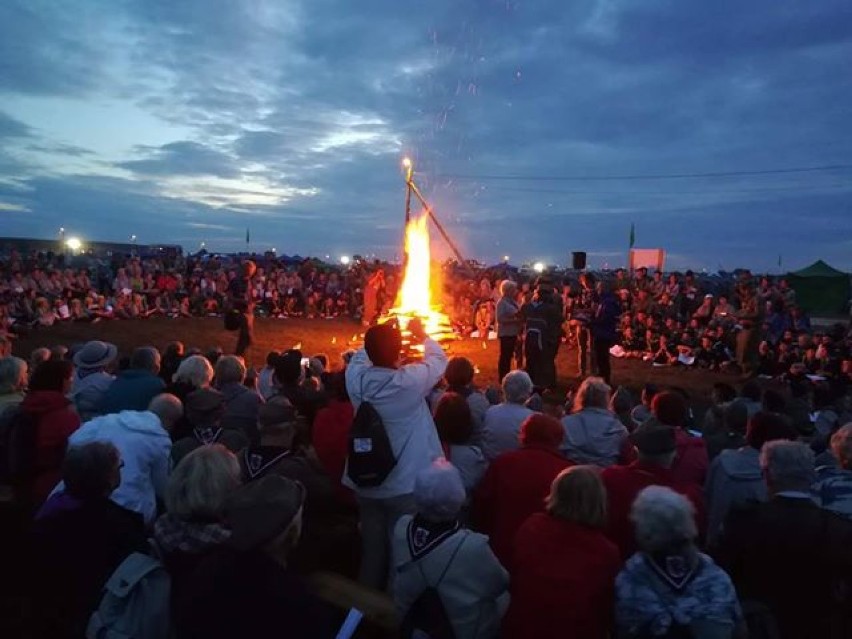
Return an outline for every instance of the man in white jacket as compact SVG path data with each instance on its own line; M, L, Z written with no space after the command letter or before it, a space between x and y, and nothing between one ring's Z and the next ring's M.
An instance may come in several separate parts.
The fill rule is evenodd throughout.
M446 370L447 358L439 344L427 337L419 321L413 320L408 327L413 344L424 342L424 355L422 361L401 366L401 338L399 330L390 324L372 326L365 335L365 347L354 355L346 370L347 390L356 410L362 401L369 401L380 415L397 463L381 485L373 487L358 487L344 471L343 483L354 490L358 499L361 519L362 553L359 579L363 584L379 589L385 589L389 572L389 542L396 522L402 515L414 513L416 508L413 497L415 479L419 472L429 467L433 461L443 455L440 442L426 398Z
M157 515L157 498L163 496L170 469L170 452L172 444L169 431L183 414L182 402L171 394L160 394L153 398L147 411L124 411L99 417L85 423L69 437L68 447L80 446L95 441L108 441L118 449L121 457L121 482L110 498L117 504L142 515L147 526L151 526ZM53 492L64 490L64 485L61 481Z

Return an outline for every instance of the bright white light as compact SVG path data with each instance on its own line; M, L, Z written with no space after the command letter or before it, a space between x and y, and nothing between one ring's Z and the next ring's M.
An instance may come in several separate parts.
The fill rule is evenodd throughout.
M270 250L274 253L278 252L277 251L277 248L274 248L274 247Z
M82 245L81 239L74 237L70 237L66 242L66 246L73 251L76 251L80 249Z
M536 262L533 266L534 271L538 273L542 273L545 269L545 265L541 262Z
M407 169L411 168L412 164L411 159L407 157L406 157L402 160L402 164L405 169Z
M503 257L503 261L506 262L508 262L510 258L510 256L508 255L504 255Z
M344 255L340 257L340 260L341 264L345 266L350 264L351 259L348 255Z

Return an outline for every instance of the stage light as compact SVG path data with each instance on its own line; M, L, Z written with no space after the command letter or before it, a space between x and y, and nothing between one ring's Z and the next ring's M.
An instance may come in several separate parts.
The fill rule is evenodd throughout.
M538 273L543 273L545 269L545 265L541 262L536 262L533 266L534 271Z
M351 260L351 259L348 255L344 255L340 257L340 261L342 265L346 266L350 264Z
M75 237L70 237L66 242L66 246L73 251L77 251L81 249L82 243L80 239Z

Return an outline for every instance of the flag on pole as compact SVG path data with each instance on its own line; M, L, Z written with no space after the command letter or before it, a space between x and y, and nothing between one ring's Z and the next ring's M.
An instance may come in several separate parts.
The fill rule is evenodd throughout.
M248 228L247 226L245 239L247 246L250 242L250 232L249 227Z
M633 248L635 244L635 224L631 222L631 226L629 240L629 248Z
M778 259L778 268L780 269L782 265L782 256L783 255L779 254Z

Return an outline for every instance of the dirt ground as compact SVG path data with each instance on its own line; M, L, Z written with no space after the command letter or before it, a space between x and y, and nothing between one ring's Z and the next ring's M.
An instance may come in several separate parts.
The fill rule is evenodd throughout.
M202 318L182 319L152 318L144 320L103 321L95 324L67 323L35 330L29 335L16 341L14 354L26 358L35 347L62 344L67 346L92 339L99 339L115 343L124 355L137 346L152 345L162 349L169 341L180 340L188 347L198 347L204 350L220 345L227 353L233 349L237 334L224 331L221 318ZM256 343L249 356L250 364L261 367L269 350L281 350L298 346L307 356L325 352L333 363L337 363L342 352L360 343L364 328L349 319L274 319L258 318L255 325ZM629 387L637 396L642 386L650 382L666 387L676 386L686 389L697 406L706 405L714 381L738 382L734 376L682 368L654 368L648 363L613 359L613 384ZM469 338L451 342L447 348L450 353L469 357L478 368L477 384L482 387L497 383L498 342ZM563 346L559 353L557 363L560 391L577 382L577 351Z

